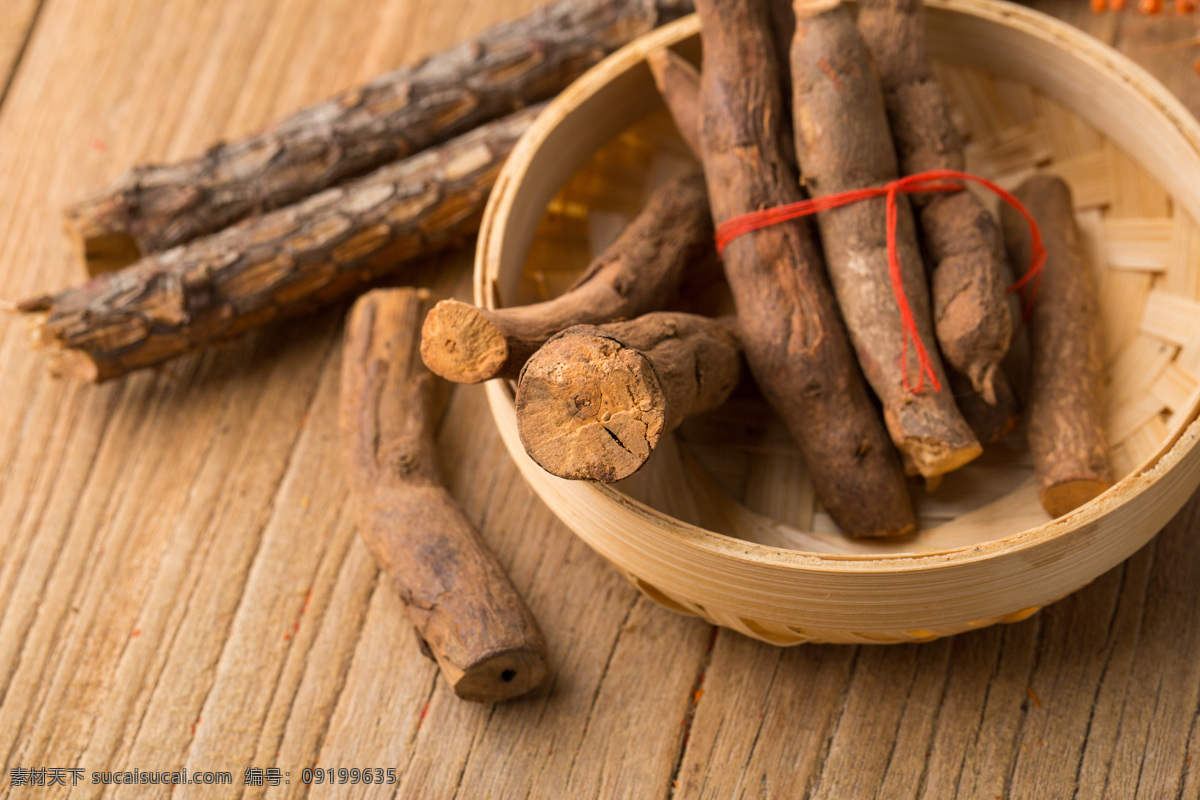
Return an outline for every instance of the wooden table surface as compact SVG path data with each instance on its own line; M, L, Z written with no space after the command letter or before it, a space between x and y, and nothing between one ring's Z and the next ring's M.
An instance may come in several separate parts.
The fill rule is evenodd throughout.
M547 690L521 701L489 707L456 700L419 650L399 606L357 537L340 470L336 416L342 305L149 373L97 387L49 379L20 319L0 314L0 765L0 798L62 796L68 790L14 786L13 768L83 768L83 779L70 796L159 797L164 787L92 785L92 771L152 770L229 771L233 786L176 786L174 796L218 797L861 798L1197 798L1200 792L1200 633L1200 499L1193 500L1151 544L1080 592L1027 620L922 645L771 647L663 610L640 596L569 532L527 488L499 443L480 386L456 389L438 439L449 484L540 617L557 674ZM249 132L294 109L530 9L537 0L2 0L0 21L0 299L15 300L80 278L59 226L59 210L134 162L190 155L217 139ZM1087 28L1141 61L1200 113L1195 16L1091 15L1084 0L1041 0L1040 5ZM306 788L302 768L394 768L392 785ZM470 254L436 260L405 279L468 297ZM279 767L287 784L247 786L245 769Z

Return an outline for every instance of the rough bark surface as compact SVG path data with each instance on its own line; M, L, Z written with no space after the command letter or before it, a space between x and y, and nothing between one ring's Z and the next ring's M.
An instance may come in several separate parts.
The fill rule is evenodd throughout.
M947 368L950 386L961 414L982 445L993 444L1016 430L1022 417L1020 403L1004 373L997 370L993 380L993 402L989 404L972 385L970 379L952 368Z
M436 374L456 382L475 383L498 377L515 379L528 359L553 335L573 325L605 323L630 318L667 307L675 297L687 272L697 270L708 259L715 258L712 225L702 176L695 174L670 181L651 195L641 212L609 247L597 257L570 290L555 299L527 306L488 310L453 300L442 301L430 312L423 327L421 352L427 366Z
M930 278L935 332L945 361L966 375L988 404L998 400L992 383L1013 336L1006 300L1005 258L999 227L977 197L966 191L949 194L920 194L911 196L932 266ZM922 0L864 0L856 22L877 68L902 176L939 169L963 171L965 163L962 142L952 120L945 95L934 74L927 53Z
M718 320L684 313L656 312L629 321L597 326L584 325L571 327L551 339L527 363L521 375L516 402L519 435L529 455L547 471L564 478L613 482L629 476L644 464L663 435L677 427L685 418L720 407L737 385L741 372L741 356L731 319Z
M800 219L757 231L732 241L724 252L726 274L735 299L741 339L750 368L769 403L783 420L802 451L821 502L845 533L859 537L898 535L914 531L915 521L899 457L889 441L853 355L828 282L811 223ZM701 139L704 166L715 224L754 210L803 199L795 175L784 155L791 145L783 127L779 72L763 0L702 0L696 4L703 26L704 54L701 76Z
M1101 414L1103 360L1096 292L1091 268L1082 256L1069 187L1058 177L1039 175L1026 180L1014 193L1032 214L1041 232L1047 256L1033 305L1029 331L1031 346L1031 374L1028 404L1028 435L1041 502L1050 515L1060 517L1112 487L1114 480ZM1031 242L1028 224L1018 213L1006 208L1001 212L1005 241L1014 271L1031 263Z
M464 699L488 702L512 698L540 686L548 673L546 644L536 621L505 572L441 482L433 439L435 423L432 398L435 379L419 358L419 331L430 297L423 289L374 290L357 300L346 322L341 382L340 422L348 481L354 496L360 535L404 603L405 612L456 694Z
M91 270L118 268L144 254L164 250L227 226L247 216L290 204L341 182L464 133L488 121L555 94L597 61L632 39L691 11L689 0L561 0L521 18L495 26L474 39L296 113L261 134L214 146L201 156L174 164L136 166L105 191L66 210L66 222Z
M25 300L19 310L41 315L35 329L36 340L56 351L55 369L81 379L103 381L241 334L278 318L303 312L359 289L366 283L413 260L449 247L476 233L493 182L508 153L540 109L531 107L425 152L383 168L359 180L174 249L54 295Z
M818 219L830 277L864 373L884 406L884 417L893 441L925 477L935 477L957 468L978 456L982 449L955 406L935 344L924 269L908 201L898 197L896 242L903 288L942 391L935 391L927 378L922 392L906 389L902 317L889 275L885 199L867 200L820 213ZM897 164L879 83L863 42L847 9L837 0L795 0L797 24L791 55L794 94L795 142L804 183L814 197L881 185L897 178ZM917 387L919 363L914 347L908 346L908 386Z

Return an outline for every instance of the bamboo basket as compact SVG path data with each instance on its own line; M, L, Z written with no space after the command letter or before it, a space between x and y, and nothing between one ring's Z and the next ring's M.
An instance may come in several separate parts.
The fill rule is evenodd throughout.
M906 542L856 542L841 536L816 503L801 455L759 400L743 396L667 439L641 472L615 486L561 480L541 470L525 453L516 434L513 384L494 380L486 389L503 440L530 485L561 519L637 587L660 604L771 643L923 641L995 623L1018 621L1089 582L1139 549L1175 514L1200 483L1200 229L1200 127L1175 98L1139 68L1101 43L1045 15L995 0L928 0L929 46L968 142L968 169L1010 187L1035 170L1053 171L1071 183L1082 233L1099 282L1106 353L1106 423L1119 484L1077 511L1052 522L1039 505L1023 431L988 449L980 460L948 476L938 492L914 491L922 531ZM522 139L500 176L484 218L475 270L475 302L490 307L542 299L561 291L637 210L650 187L694 164L665 113L642 58L664 45L698 61L698 21L690 16L638 40L598 65L560 96Z

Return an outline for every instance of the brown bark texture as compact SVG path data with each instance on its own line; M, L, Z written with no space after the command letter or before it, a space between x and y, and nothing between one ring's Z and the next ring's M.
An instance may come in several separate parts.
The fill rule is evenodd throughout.
M85 259L95 271L120 267L143 254L161 251L225 227L249 215L288 205L336 184L445 141L531 103L551 97L603 57L638 36L691 11L690 0L560 0L521 18L494 26L473 39L291 115L263 133L217 145L198 157L172 164L137 166L97 195L66 210L66 223Z
M1028 179L1013 193L1033 216L1041 232L1047 255L1033 304L1029 327L1031 354L1029 397L1027 407L1028 435L1041 502L1050 515L1058 518L1112 487L1114 480L1101 413L1103 361L1096 291L1091 268L1083 256L1068 185L1056 176L1038 175ZM1025 219L1006 206L1001 213L1004 236L1014 270L1027 268L1032 256L1031 233Z
M793 91L791 71L788 67L788 61L791 44L794 35L796 22L791 0L767 0L770 28L774 45L777 62L780 66L778 70L780 86L784 130L788 141L792 142L792 105ZM784 157L791 166L798 171L798 167L794 147L785 148Z
M677 427L685 418L720 407L738 383L741 372L741 357L731 318L717 319L675 312L654 312L633 320L597 326L576 325L551 338L528 362L521 374L516 401L518 432L528 454L546 470L562 478L613 482L629 476L647 461L661 437Z
M453 300L443 300L432 309L423 327L421 352L427 366L438 375L456 382L475 383L498 377L516 379L524 363L553 335L576 324L598 324L627 319L668 307L680 288L686 273L698 271L705 261L715 257L712 226L703 179L698 173L674 179L655 191L624 232L596 258L575 284L562 295L546 302L491 311Z
M930 277L935 334L946 362L969 377L986 402L996 402L996 391L992 385L1013 333L1006 300L1005 255L998 225L977 197L964 190L953 194L912 194L925 247L932 263ZM863 0L857 23L878 72L902 176L940 169L962 171L966 167L962 141L952 121L945 93L934 75L926 50L924 10L922 0Z
M894 443L928 479L956 469L979 455L982 449L956 408L935 344L924 268L908 201L898 196L896 242L902 285L941 390L934 390L928 377L921 392L906 389L902 316L889 274L885 201L881 198L859 202L817 214L829 274L863 371L883 404L885 421ZM897 177L897 164L879 83L863 42L847 9L838 0L795 0L797 24L791 55L794 94L795 143L804 183L813 197L884 185ZM915 388L919 381L919 359L912 343L907 354L908 385Z
M698 70L686 59L669 49L663 49L649 54L646 58L656 84L681 136L698 159L702 152L699 136L700 124L700 109L699 104L700 78Z
M434 444L433 392L435 379L419 358L419 328L430 299L425 289L373 290L357 300L347 319L341 379L340 421L346 470L357 512L360 534L404 604L405 612L456 694L464 699L487 702L512 698L540 686L548 673L545 641L536 621L502 567L441 482Z
M361 179L166 252L150 256L122 270L97 276L85 284L18 304L20 310L41 315L35 327L35 340L55 351L55 370L86 380L103 381L236 336L275 319L304 312L362 288L364 284L421 257L451 247L477 232L489 191L507 155L540 110L535 106L488 124L447 143L381 169Z
M1021 404L1003 371L996 371L993 382L993 402L989 404L972 385L969 378L952 368L946 368L950 386L960 412L979 442L984 445L992 444L1016 431L1021 419Z
M915 520L900 461L871 401L833 297L811 223L800 219L760 230L731 241L724 253L726 273L736 304L739 332L748 364L766 399L788 428L803 453L820 500L844 532L855 537L900 535L915 531ZM803 199L794 173L783 153L792 146L783 126L779 69L763 0L699 0L704 54L701 75L701 146L714 222L718 225L740 214Z

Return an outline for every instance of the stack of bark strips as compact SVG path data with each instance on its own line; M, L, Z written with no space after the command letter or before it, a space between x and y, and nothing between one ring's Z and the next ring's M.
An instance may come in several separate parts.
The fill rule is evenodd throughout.
M170 164L135 166L104 190L66 210L66 227L94 280L86 284L20 301L16 310L34 315L35 341L49 350L55 371L83 380L104 381L233 338L275 319L299 314L362 290L363 286L412 262L464 242L478 230L484 204L501 165L538 110L537 103L555 94L603 57L634 38L691 11L689 0L562 0L485 31L472 40L295 113L264 132L214 146L201 155Z
M1200 229L1183 214L1175 214L1166 195L1131 159L1073 114L1031 88L973 70L936 64L934 69L951 98L955 121L966 142L967 171L994 180L1010 190L1038 171L1062 176L1072 188L1078 226L1096 276L1103 334L1105 427L1117 479L1127 476L1189 422L1184 414L1200 397L1200 335L1192 334L1200 307L1200 279L1192 266L1200 260ZM631 496L690 523L750 541L812 552L927 552L970 546L1048 521L1033 484L1031 458L1022 436L1010 436L946 478L937 492L914 494L920 536L897 544L847 541L816 498L803 459L791 438L754 392L739 391L719 410L684 423L677 437L685 446L666 440L642 471L616 485ZM648 194L668 174L684 169L686 146L676 139L664 142L665 112L656 112L604 147L550 203L534 241L516 297L503 299L514 305L540 301L553 294L548 288L569 286L598 250L589 240L605 244L614 219L626 219L631 184ZM654 176L634 184L614 165L634 163ZM979 192L980 199L996 213L999 205L991 193Z

